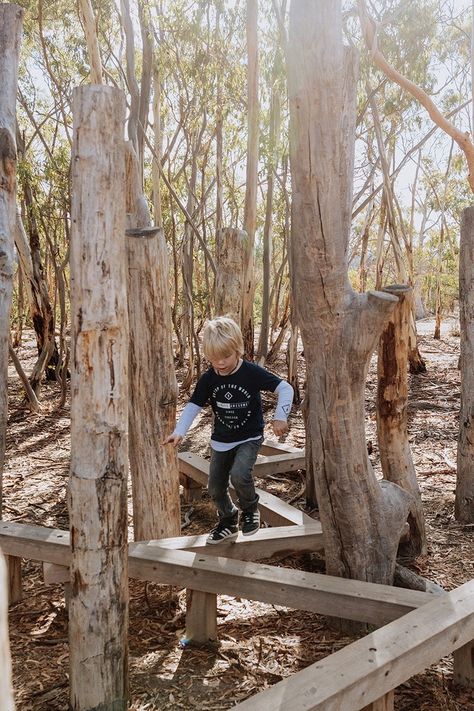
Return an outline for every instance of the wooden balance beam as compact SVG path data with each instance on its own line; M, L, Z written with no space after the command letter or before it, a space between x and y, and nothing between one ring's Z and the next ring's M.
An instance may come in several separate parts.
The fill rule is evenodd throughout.
M367 708L393 709L393 689L448 654L455 652L454 678L461 685L474 686L474 579L452 591L434 598L430 602L280 682L234 707L240 711L260 711L264 709L302 711L356 711Z
M260 489L255 489L259 496L259 508L263 520L272 526L283 526L289 524L301 525L315 523L313 519L303 512L288 504L277 497ZM268 457L260 457L253 468L255 477L265 476L279 472L286 472L304 467L304 456L299 453L291 453ZM192 479L203 487L207 486L209 474L209 462L197 454L190 452L183 452L178 454L178 461L180 473ZM230 485L230 493L234 501L236 496L234 488Z
M130 577L153 582L191 588L205 592L242 597L267 603L280 605L380 625L397 618L432 599L430 594L421 592L345 579L235 560L223 557L180 550L169 549L142 543L132 543L129 547L129 571ZM60 530L2 521L0 525L0 548L8 555L53 563L68 567L70 562L69 532Z

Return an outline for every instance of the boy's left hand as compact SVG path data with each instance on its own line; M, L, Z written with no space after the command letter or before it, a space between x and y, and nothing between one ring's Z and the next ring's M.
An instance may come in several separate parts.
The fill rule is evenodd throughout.
M274 420L272 421L272 425L273 431L275 436L280 437L287 433L289 429L288 424L286 420Z

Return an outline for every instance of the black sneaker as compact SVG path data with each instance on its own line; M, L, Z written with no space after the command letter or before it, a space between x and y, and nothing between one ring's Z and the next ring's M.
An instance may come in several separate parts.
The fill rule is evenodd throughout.
M228 542L236 539L238 535L238 526L237 522L235 523L223 522L219 522L210 532L206 540L206 544L218 544L226 541Z
M242 536L249 536L255 533L259 530L260 526L260 514L259 509L255 511L247 511L242 514Z

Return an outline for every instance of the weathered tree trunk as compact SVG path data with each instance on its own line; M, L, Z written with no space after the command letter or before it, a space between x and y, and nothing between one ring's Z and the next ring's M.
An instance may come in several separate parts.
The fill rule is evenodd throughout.
M411 314L411 289L404 285L392 285L383 290L398 297L399 301L383 331L378 347L377 431L382 470L385 479L398 485L414 496L408 519L410 531L409 541L404 541L400 552L410 557L415 557L426 552L425 525L420 493L408 439L407 422L408 380L407 372L408 358L408 337Z
M461 399L460 420L457 457L457 478L455 504L455 519L464 523L474 523L474 371L473 367L474 357L474 206L464 209L462 217L459 263L460 342L461 354L460 360L461 378Z
M12 4L0 4L0 11L0 518L2 510L2 482L6 441L5 443L8 407L7 386L9 336L10 332L10 318L15 260L14 244L16 186L16 165L17 161L16 140L16 97L18 77L18 69L23 11L19 6Z
M224 228L219 231L216 241L218 246L216 258L216 264L217 270L215 288L215 315L229 315L239 323L241 314L243 293L244 267L244 260L247 250L248 237L245 231L232 228Z
M333 0L300 0L291 4L289 53L290 147L293 194L291 248L292 284L298 320L302 335L307 365L307 389L309 400L306 437L310 439L318 504L325 537L326 566L329 574L382 583L392 582L399 539L406 521L411 496L395 485L385 482L383 488L377 481L369 463L365 444L364 403L365 380L370 356L375 347L385 322L397 301L397 297L379 292L357 295L348 284L347 253L351 211L353 156L355 128L355 75L358 63L354 52L343 49L341 3Z
M14 711L15 707L13 696L11 677L11 663L9 639L8 628L8 583L7 568L5 560L0 551L0 691L1 707L3 711ZM0 5L0 18L2 17Z
M17 216L16 243L22 261L23 269L28 279L28 291L30 298L30 314L36 336L38 357L30 376L30 383L35 393L39 395L42 377L45 372L48 380L56 380L56 368L59 362L59 354L55 338L55 322L53 309L49 296L41 254L40 237L34 209L33 194L28 179L23 178L22 185L25 201L28 230L28 238L27 246L29 257L25 259L23 255L26 234L19 212Z
M74 135L72 166L71 290L73 343L71 375L71 471L70 482L71 576L72 588L69 613L70 664L70 706L75 711L93 710L118 711L127 709L127 656L128 577L127 554L128 392L128 322L126 296L124 123L125 105L123 93L111 87L88 86L75 89L73 96Z
M176 452L173 447L163 447L162 442L175 425L177 390L172 348L167 256L163 233L161 229L151 237L139 236L140 230L150 226L151 220L142 189L136 153L129 142L126 151L126 172L127 186L126 199L127 229L136 231L136 236L127 237L128 271L128 302L130 333L129 369L130 397L129 423L130 429L129 453L133 495L134 540L146 540L177 536L180 532L179 476Z
M252 359L254 354L254 331L253 314L255 282L254 263L257 199L258 143L259 133L258 70L258 36L257 32L258 12L258 5L257 0L247 0L247 19L246 26L248 61L248 103L247 107L248 115L248 130L246 176L246 188L243 227L248 236L247 252L244 277L244 294L242 308L242 319L241 323L246 355Z

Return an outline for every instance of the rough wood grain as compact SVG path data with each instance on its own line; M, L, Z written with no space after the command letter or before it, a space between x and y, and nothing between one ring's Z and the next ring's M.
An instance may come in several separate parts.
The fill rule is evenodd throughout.
M172 346L167 254L163 231L159 229L153 238L127 237L126 243L128 263L128 306L130 330L129 371L130 398L129 419L130 434L129 452L133 497L134 539L139 540L178 535L180 530L180 512L178 468L175 448L161 444L174 427L176 414L177 389ZM147 227L152 223L142 189L138 163L132 145L129 141L126 146L126 217L128 229Z
M126 288L124 139L125 102L122 92L111 87L85 86L75 90L73 96L74 137L72 159L71 287L72 317L71 400L71 457L69 502L71 541L71 574L72 586L69 615L70 663L70 706L75 711L98 708L117 711L127 708L127 646L128 604L127 537L128 413L128 324Z
M234 707L240 711L259 711L263 709L283 709L290 708L294 711L357 711L378 700L412 676L421 672L433 663L462 646L474 637L474 580L429 603L321 660L265 691Z

